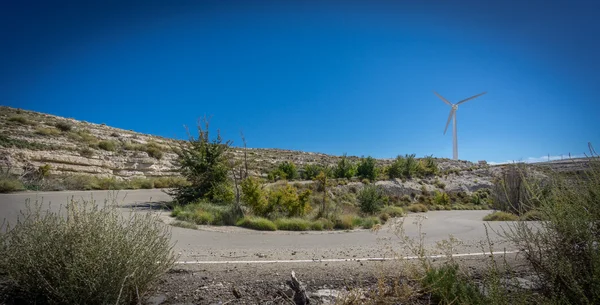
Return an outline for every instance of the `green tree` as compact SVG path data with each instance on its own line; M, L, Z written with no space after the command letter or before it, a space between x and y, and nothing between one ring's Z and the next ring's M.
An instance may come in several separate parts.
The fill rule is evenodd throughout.
M379 170L378 169L376 165L376 161L373 157L369 156L366 158L362 158L357 168L357 173L361 178L365 178L370 180L371 181L375 181L377 178Z
M179 173L191 183L189 185L179 186L169 193L181 204L187 204L198 199L205 199L215 203L229 203L233 201L234 197L233 190L230 184L228 177L229 166L227 160L227 153L230 149L231 141L224 141L218 130L216 138L211 139L209 132L209 120L205 118L197 124L198 132L198 137L196 138L188 132L189 138L187 142L180 142L178 147L173 147L173 151L178 155Z
M366 185L358 194L357 198L359 202L362 213L373 214L381 210L382 207L388 202L388 198L380 187L373 185Z
M345 178L349 179L356 175L356 165L348 158L346 154L344 154L340 160L339 159L336 169L335 167L334 176L337 178Z

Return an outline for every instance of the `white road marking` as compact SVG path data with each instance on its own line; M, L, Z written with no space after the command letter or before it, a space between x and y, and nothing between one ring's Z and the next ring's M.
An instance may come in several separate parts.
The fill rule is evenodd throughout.
M260 264L283 263L309 263L350 262L354 261L358 262L365 261L377 261L400 260L409 260L418 259L418 256L406 256L399 258L394 257L372 258L350 258L328 259L312 259L290 260L250 260L228 261L179 261L174 264ZM486 252L470 253L452 254L452 257L462 257L477 256L494 255L511 254L523 252L519 250L514 250L510 251L502 251ZM446 258L448 255L430 255L426 258Z

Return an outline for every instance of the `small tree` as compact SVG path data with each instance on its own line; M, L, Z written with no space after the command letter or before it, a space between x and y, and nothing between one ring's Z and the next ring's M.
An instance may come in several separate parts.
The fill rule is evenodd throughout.
M169 193L181 204L186 204L199 199L205 199L217 203L227 203L233 201L233 194L228 177L229 166L227 162L227 153L230 149L231 141L223 141L218 130L217 137L211 140L209 136L209 120L205 118L197 124L198 132L198 137L196 138L188 132L189 138L187 142L181 142L178 147L173 147L173 151L178 155L179 172L190 182L190 185L183 186L179 186Z
M375 181L377 178L379 170L378 169L376 165L376 161L373 157L369 156L366 158L362 158L357 168L357 172L359 177L368 179L371 181Z
M346 154L344 154L340 160L339 160L336 169L335 167L334 176L337 178L345 178L349 179L356 175L356 166L352 161L347 158Z
M388 199L385 195L380 187L373 185L366 185L358 194L357 196L360 206L362 212L368 214L373 214L381 210L382 207L387 203Z
M317 191L323 192L323 196L321 204L321 209L319 213L320 215L318 216L326 216L327 214L326 208L327 200L327 189L329 185L328 177L329 175L328 171L320 171L318 175L313 179L317 184Z

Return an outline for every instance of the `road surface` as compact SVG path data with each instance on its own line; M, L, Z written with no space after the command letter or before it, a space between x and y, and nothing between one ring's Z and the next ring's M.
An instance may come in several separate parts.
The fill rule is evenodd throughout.
M309 232L262 232L233 227L200 226L198 230L172 227L172 239L175 251L179 256L179 262L251 261L336 260L390 257L396 255L404 256L412 254L397 235L392 225L400 220L391 220L376 233L368 230ZM425 247L434 249L437 242L448 239L451 234L461 243L453 249L453 253L472 253L489 251L489 247L482 248L481 242L487 245L489 240L494 246L493 251L514 250L499 237L494 231L502 230L508 224L501 222L485 223L481 219L491 211L433 211L426 213L411 214L403 218L403 227L407 236L415 238L419 237L418 226L414 222L420 218ZM13 224L28 199L32 202L39 201L44 203L44 208L56 211L72 198L89 200L93 198L98 204L115 197L124 214L132 210L157 212L165 223L172 221L167 212L147 207L171 200L169 196L161 190L129 190L115 192L107 191L57 192L0 194L0 219L6 219ZM486 235L485 224L491 229Z

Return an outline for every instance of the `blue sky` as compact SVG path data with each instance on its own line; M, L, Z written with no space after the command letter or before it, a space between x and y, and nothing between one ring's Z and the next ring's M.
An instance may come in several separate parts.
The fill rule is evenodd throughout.
M309 6L308 1L53 1L3 1L0 5L0 104L38 111L168 137L185 137L184 124L193 126L199 116L212 115L211 127L220 129L223 136L240 145L239 131L243 129L250 147L292 149L340 155L344 153L387 158L406 153L452 158L452 132L442 135L450 108L433 94L433 89L453 102L487 90L488 94L460 106L457 115L460 159L502 161L585 153L588 141L600 147L600 102L597 98L600 66L600 24L595 19L600 10L599 1L314 1Z

